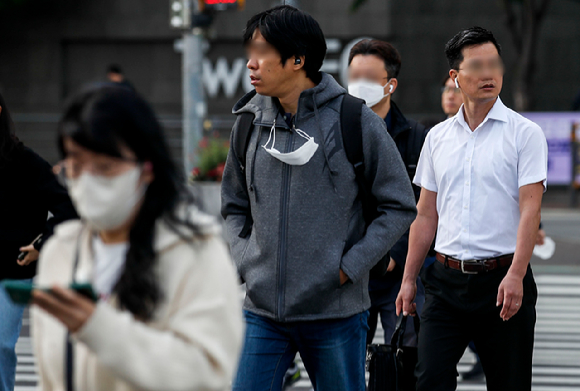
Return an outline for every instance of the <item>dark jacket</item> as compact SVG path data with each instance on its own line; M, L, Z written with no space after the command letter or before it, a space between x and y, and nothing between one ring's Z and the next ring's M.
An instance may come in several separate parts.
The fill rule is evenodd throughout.
M410 161L415 156L419 156L427 134L429 129L423 125L411 119L406 118L395 103L391 100L391 107L390 112L391 120L390 129L388 125L388 131L394 141L406 167L411 182L415 172L417 162ZM370 280L370 290L384 289L388 289L401 280L406 260L408 249L409 231L407 231L395 244L391 249L389 255L396 262L397 266L393 271L388 273L382 278ZM418 203L421 189L417 185L412 185L415 196L415 199ZM410 151L409 148L416 148L413 144L413 137L418 137L420 141L417 145L420 147L414 151Z
M381 214L368 228L366 232L354 169L343 148L340 124L340 109L345 90L329 75L323 74L321 82L315 87L301 93L294 125L314 138L319 146L311 160L303 166L290 166L269 155L262 147L266 142L276 117L276 148L282 152L294 151L304 143L304 139L291 132L274 99L249 92L234 108L234 114L250 112L255 114L254 126L250 139L243 171L232 147L225 168L222 185L222 210L233 258L241 278L246 282L245 310L279 321L291 321L344 318L370 308L368 289L369 270L377 263L408 228L416 215L415 201L410 181L396 147L386 129L384 121L364 105L362 113L362 130L366 181L372 184L372 192L377 199ZM239 236L249 211L254 222L250 235L245 238ZM352 280L341 287L339 275L341 268Z
M36 261L27 266L21 266L17 264L17 258L20 252L19 248L28 245L42 232L44 239L35 246L39 250L43 243L53 232L54 227L60 222L77 217L76 213L65 188L59 184L49 164L33 151L27 147L19 146L11 155L8 161L4 161L0 166L0 227L0 279L22 279L34 277L36 270ZM49 211L53 216L47 220Z

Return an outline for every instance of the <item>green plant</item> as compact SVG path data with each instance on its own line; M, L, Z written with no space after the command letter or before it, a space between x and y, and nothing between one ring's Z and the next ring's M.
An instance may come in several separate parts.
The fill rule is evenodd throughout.
M190 178L191 181L207 181L218 182L222 180L223 173L229 149L229 142L225 142L216 137L209 139L208 137L204 137L200 142L198 148L198 157L199 165L192 170Z

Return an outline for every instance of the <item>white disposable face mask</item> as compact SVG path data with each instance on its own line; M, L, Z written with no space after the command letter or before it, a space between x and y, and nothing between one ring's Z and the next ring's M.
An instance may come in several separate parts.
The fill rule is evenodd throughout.
M275 148L275 120L270 132L269 138L266 144L262 146L271 156L287 164L300 166L308 163L317 150L318 146L313 137L311 137L303 131L294 127L294 129L298 135L307 140L301 147L294 151L289 153L282 153ZM268 145L272 139L272 146L268 149Z
M117 228L124 224L131 216L137 204L141 201L146 189L145 185L139 185L141 169L136 167L120 175L113 177L98 176L85 172L77 178L67 180L67 185L71 199L79 215L98 230L108 230Z
M348 89L349 93L354 96L361 99L365 100L368 107L372 107L380 102L384 98L390 95L390 92L384 95L384 88L389 84L390 80L383 86L377 83L365 79L361 79L354 82L348 84Z

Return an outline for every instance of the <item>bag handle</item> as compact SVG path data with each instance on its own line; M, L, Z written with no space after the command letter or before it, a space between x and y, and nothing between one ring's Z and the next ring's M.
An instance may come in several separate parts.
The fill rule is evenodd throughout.
M391 339L391 346L395 348L400 348L403 346L403 342L406 328L407 320L408 316L405 316L401 313L397 319L396 326ZM420 326L420 319L418 314L414 314L416 315L412 316L414 323L414 327L417 337L419 336Z

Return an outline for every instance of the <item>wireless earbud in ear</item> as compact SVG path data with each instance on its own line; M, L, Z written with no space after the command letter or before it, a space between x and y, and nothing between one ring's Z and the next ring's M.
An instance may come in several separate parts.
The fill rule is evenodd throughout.
M301 64L301 60L300 58L296 58L295 61L295 63L293 64L297 65Z
M458 84L458 77L456 77L455 80L455 84L456 88L460 88Z
M389 88L389 93L392 93L393 89L393 85L390 85Z

